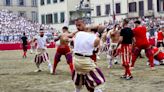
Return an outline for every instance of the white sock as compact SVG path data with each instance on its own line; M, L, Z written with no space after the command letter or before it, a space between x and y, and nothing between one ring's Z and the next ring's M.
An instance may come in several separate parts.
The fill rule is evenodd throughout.
M94 92L104 92L100 89L95 89Z
M80 92L80 89L76 88L75 91L76 92Z
M52 63L51 65L50 61L48 61L48 67L50 71L50 73L53 73Z

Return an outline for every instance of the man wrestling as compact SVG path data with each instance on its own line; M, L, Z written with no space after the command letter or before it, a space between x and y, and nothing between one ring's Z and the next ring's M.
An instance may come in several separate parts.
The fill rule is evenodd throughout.
M140 53L142 49L144 49L146 53L147 58L148 57L150 64L151 71L152 70L154 70L154 66L153 59L154 59L153 54L151 48L151 46L149 42L146 37L146 33L147 31L146 27L142 26L141 27L141 22L137 20L137 21L134 22L136 27L133 29L134 39L135 39L134 42L135 40L134 44L135 44L132 55L132 60L131 69L135 68L134 67L135 62Z
M90 58L93 54L93 52L94 48L98 47L99 43L100 43L100 39L94 34L90 32L86 32L86 29L84 21L81 19L77 19L75 23L77 28L79 32L75 35L74 46L74 63L75 71L73 72L72 79L74 81L75 87L75 92L80 92L84 84L84 86L86 86L89 92L102 92L100 84L101 86L105 81L104 75L103 75L101 71L92 59Z
M74 69L73 68L72 53L69 46L70 38L71 36L72 38L72 34L69 33L68 28L69 27L63 27L62 30L63 30L63 34L60 35L58 39L55 39L57 40L55 41L60 40L60 44L57 48L57 49L54 59L53 74L55 74L56 68L59 62L62 55L65 55L67 62L68 66L69 65L71 73L71 75Z

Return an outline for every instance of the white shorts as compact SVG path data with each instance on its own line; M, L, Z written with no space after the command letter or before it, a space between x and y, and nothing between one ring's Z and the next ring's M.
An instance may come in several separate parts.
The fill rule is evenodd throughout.
M116 49L118 44L119 43L110 43L110 48L108 49L112 50Z

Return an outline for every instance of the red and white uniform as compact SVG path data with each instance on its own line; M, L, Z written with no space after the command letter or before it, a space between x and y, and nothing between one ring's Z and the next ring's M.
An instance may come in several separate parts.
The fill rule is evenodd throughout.
M121 56L122 60L121 58L123 66L125 70L125 74L123 75L130 76L131 76L130 64L132 55L131 51L132 53L132 40L134 35L133 34L132 30L130 28L126 27L125 28L121 30L120 35L123 39L122 38L121 47Z

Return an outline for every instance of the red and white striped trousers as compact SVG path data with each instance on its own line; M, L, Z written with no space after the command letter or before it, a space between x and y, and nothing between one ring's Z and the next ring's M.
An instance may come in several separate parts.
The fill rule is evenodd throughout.
M123 66L130 66L131 61L132 57L132 45L130 44L121 44L121 58Z

